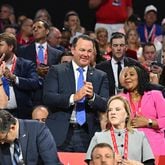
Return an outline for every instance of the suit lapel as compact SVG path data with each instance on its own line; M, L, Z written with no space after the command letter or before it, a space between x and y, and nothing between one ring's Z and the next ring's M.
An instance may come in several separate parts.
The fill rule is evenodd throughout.
M46 51L47 55L47 65L51 66L52 65L51 61L52 61L51 57L50 53L51 55L50 49L48 43L47 45L47 51L46 49L47 53Z
M112 83L115 84L114 72L113 72L111 60L110 60L108 64L109 64L108 75L109 77L110 75L111 79L110 81L114 82ZM115 86L115 85L114 84L114 86Z
M27 146L28 138L28 134L25 127L26 127L25 124L26 123L22 121L24 120L19 120L19 137L22 151L23 157L23 159L26 163L27 155Z
M66 68L66 73L65 73L67 76L68 81L66 83L68 82L70 84L68 84L70 89L71 89L72 92L75 92L76 91L75 78L73 68L71 61L70 63L65 64L67 65Z
M12 165L11 157L10 150L10 144L2 144L4 145L0 146L1 148L2 154L3 152L2 160L0 161L2 161L4 165Z
M16 64L13 72L15 75L18 75L17 72L19 65L20 61L18 57L16 60Z
M94 68L90 67L88 67L87 74L87 76L86 81L91 82L93 85L95 82L94 77L95 79L94 72Z
M128 58L124 58L124 67L129 65L129 63L127 59Z
M37 54L36 49L34 41L29 47L29 54L27 55L31 57L26 59L28 59L32 60L36 65L37 61Z

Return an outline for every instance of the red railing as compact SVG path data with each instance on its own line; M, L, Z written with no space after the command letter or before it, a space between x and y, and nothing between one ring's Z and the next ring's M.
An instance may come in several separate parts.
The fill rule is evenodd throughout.
M63 152L58 152L59 157L61 161L64 165L86 165L85 161L84 163L85 157L85 153L79 153ZM165 165L165 156L156 156L155 159L155 165Z

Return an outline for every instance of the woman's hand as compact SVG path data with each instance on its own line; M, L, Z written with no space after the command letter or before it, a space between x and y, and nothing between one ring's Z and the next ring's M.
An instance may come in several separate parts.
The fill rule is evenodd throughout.
M139 128L144 127L148 127L148 118L145 117L141 115L137 115L131 120L131 124L133 128Z
M124 159L122 163L122 165L145 165L143 163L133 160L126 159L128 160Z

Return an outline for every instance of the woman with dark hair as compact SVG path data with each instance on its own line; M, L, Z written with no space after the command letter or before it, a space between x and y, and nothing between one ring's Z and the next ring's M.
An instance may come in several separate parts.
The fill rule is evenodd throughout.
M109 99L107 107L108 107L107 113L108 121L108 129L104 131L100 132L96 132L90 143L87 153L86 157L86 161L90 161L91 159L91 154L92 150L95 146L96 145L100 143L107 143L111 145L112 146L115 153L115 158L116 164L133 165L153 165L154 163L154 157L151 148L145 135L143 132L136 130L138 129L133 129L131 125L131 116L130 107L128 102L126 98L125 98L121 96L117 95L115 96L114 96Z
M150 84L148 79L146 79L146 76L142 70L142 69L136 66L128 66L130 67L125 67L123 71L121 72L120 79L122 85L124 89L124 93L120 95L124 95L128 100L130 104L131 108L131 114L132 116L131 125L133 128L137 128L142 131L144 132L148 139L154 154L155 155L165 155L165 140L164 136L165 124L165 110L164 112L165 104L165 100L162 95L161 91L156 90L152 90L149 88Z

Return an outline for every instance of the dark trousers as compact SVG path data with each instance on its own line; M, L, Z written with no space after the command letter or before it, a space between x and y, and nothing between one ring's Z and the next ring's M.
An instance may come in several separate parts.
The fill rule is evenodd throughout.
M70 126L68 132L67 137L65 141L62 146L59 146L58 149L59 152L87 152L88 147L90 142L90 139L87 126L86 124L82 126L80 126L77 124L70 124Z

